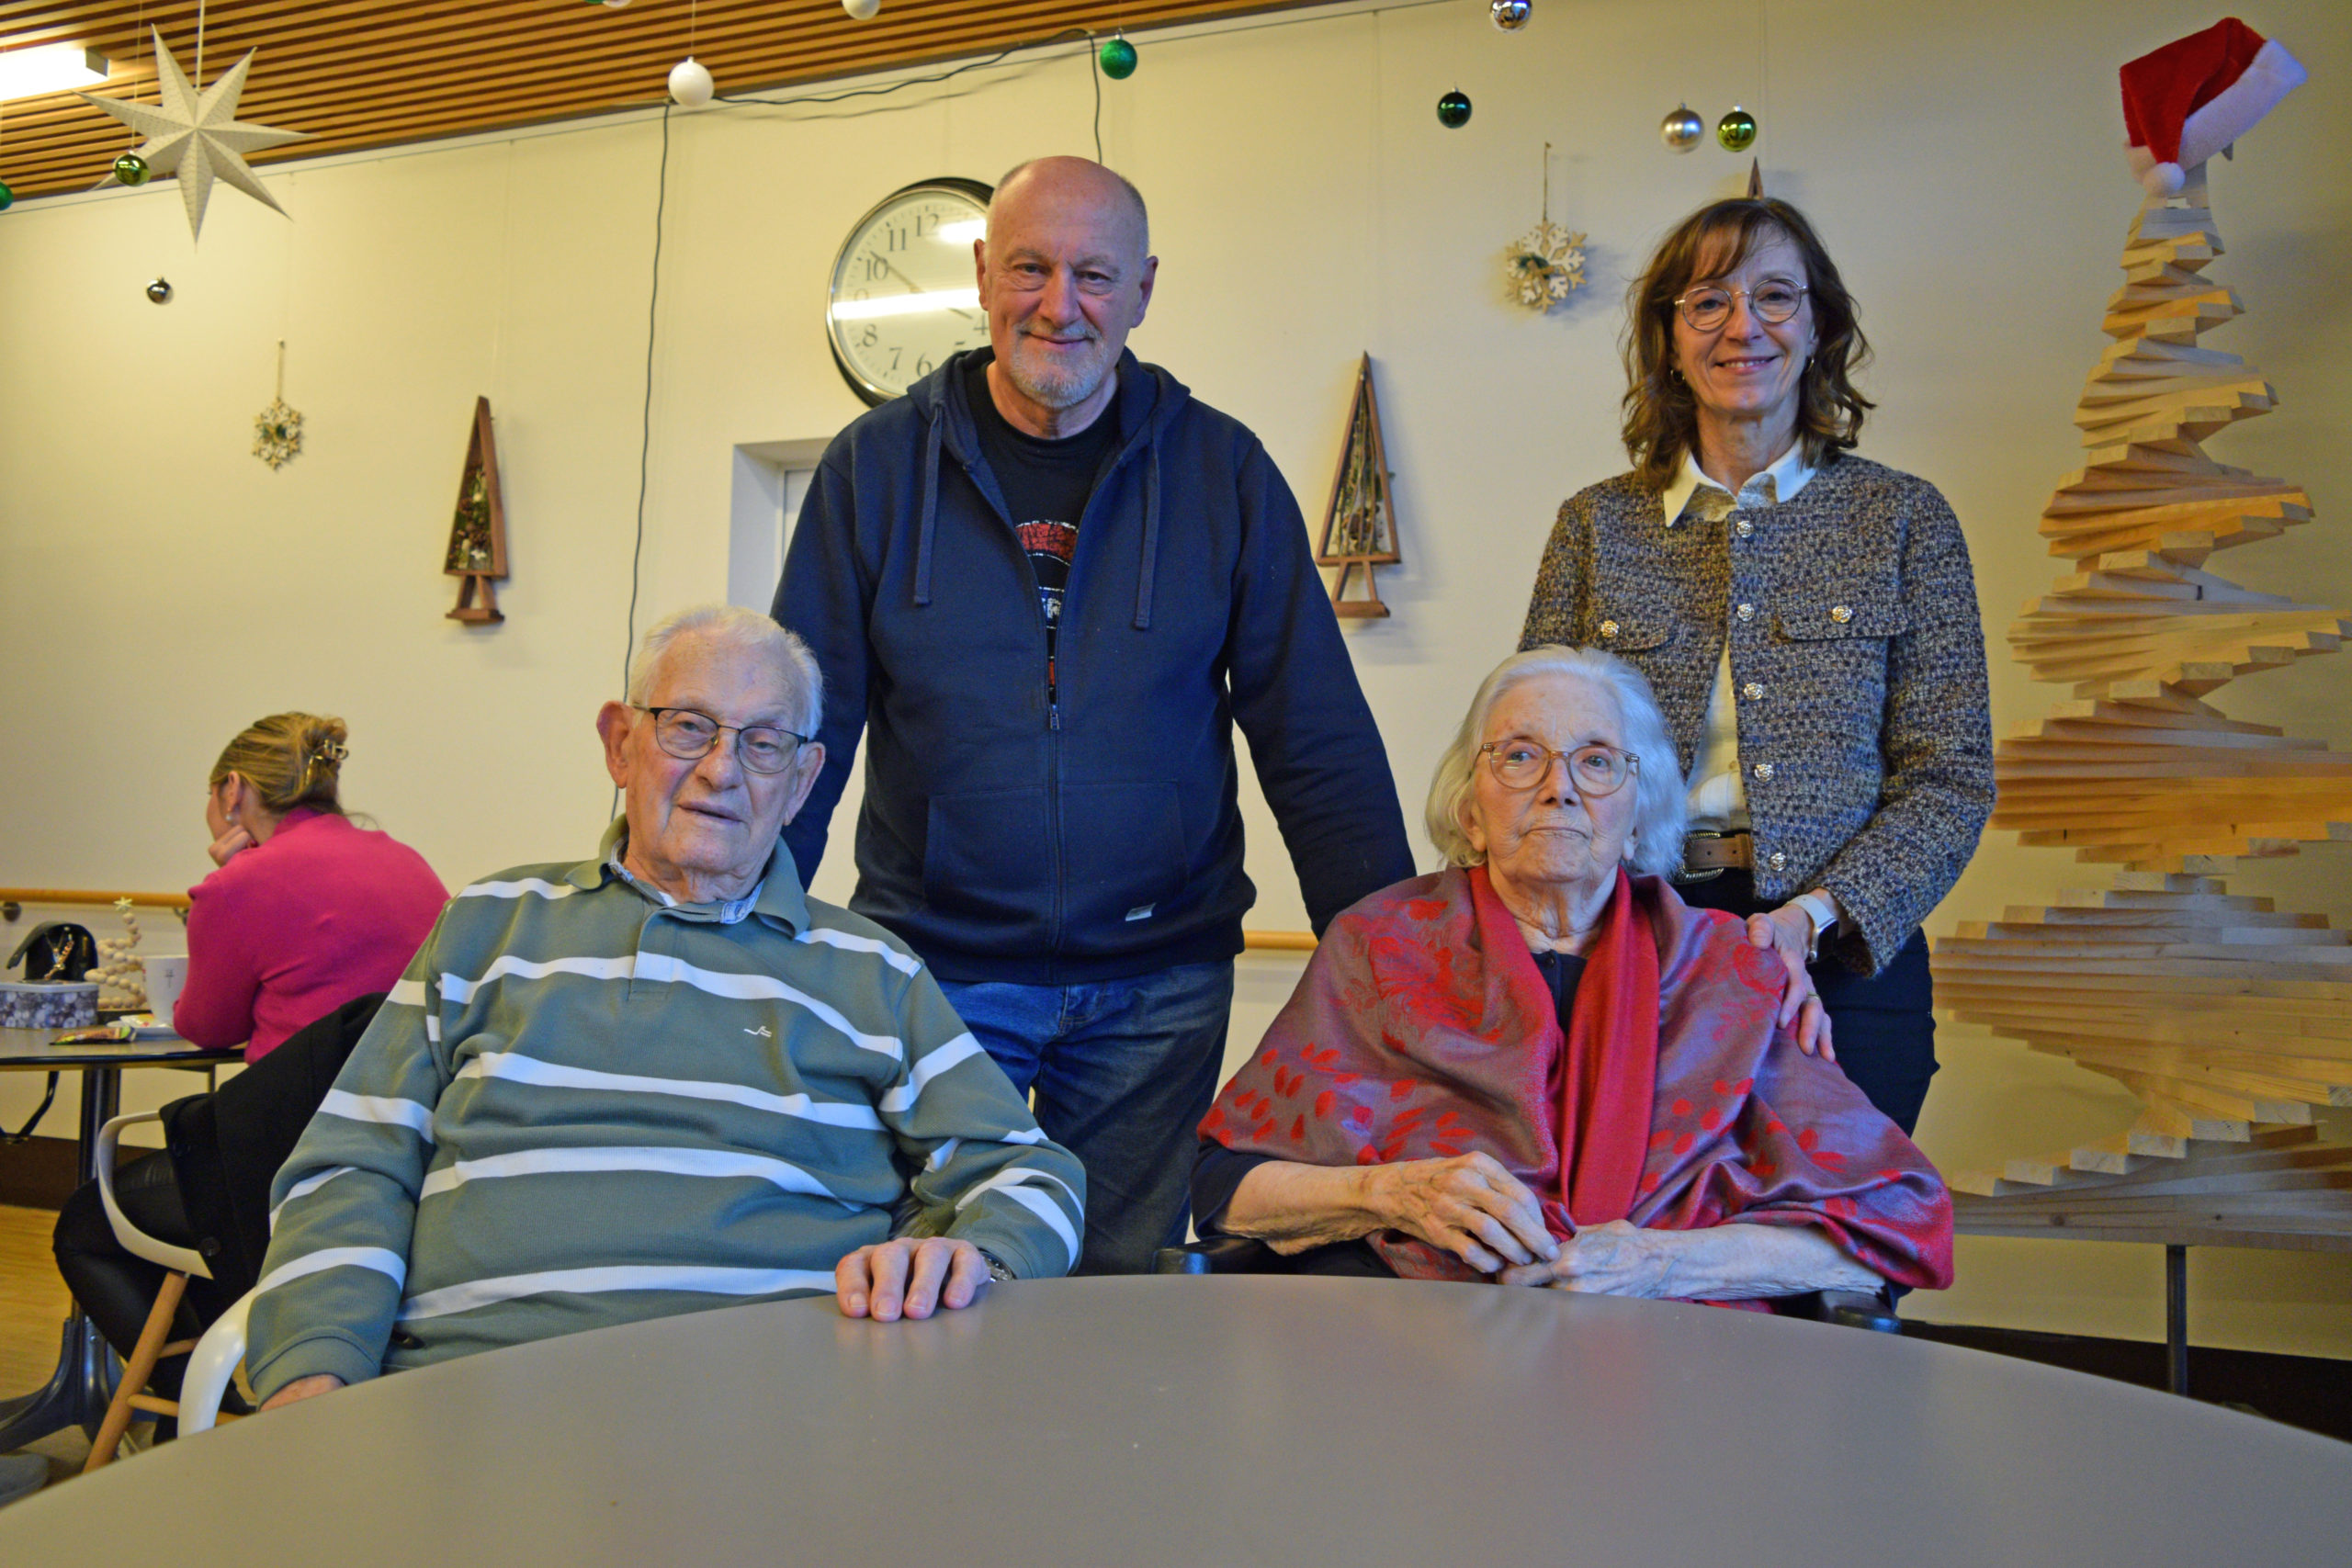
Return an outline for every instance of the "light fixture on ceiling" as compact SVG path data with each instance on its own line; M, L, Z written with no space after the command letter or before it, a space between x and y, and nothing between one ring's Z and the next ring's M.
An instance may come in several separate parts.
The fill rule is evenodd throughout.
M43 45L0 53L0 99L10 99L81 88L107 79L109 63L102 54L77 43Z

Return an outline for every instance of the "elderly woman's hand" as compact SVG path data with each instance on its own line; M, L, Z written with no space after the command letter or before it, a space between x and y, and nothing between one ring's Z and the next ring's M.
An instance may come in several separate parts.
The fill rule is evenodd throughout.
M1667 1288L1673 1267L1690 1233L1645 1230L1623 1220L1584 1228L1561 1247L1555 1258L1505 1269L1499 1277L1501 1283L1547 1286L1577 1292L1653 1298L1682 1293Z
M1803 908L1785 904L1778 909L1747 918L1748 937L1753 946L1772 950L1781 957L1790 973L1790 984L1782 1002L1778 1021L1784 1028L1796 1021L1795 1034L1800 1050L1835 1063L1837 1059L1831 1038L1831 1021L1820 1001L1806 964L1814 936L1813 921Z
M1559 1245L1544 1223L1538 1201L1531 1190L1488 1154L1476 1152L1457 1156L1408 1161L1366 1168L1373 1201L1387 1225L1456 1254L1479 1272L1492 1274L1510 1265L1539 1266L1559 1255Z

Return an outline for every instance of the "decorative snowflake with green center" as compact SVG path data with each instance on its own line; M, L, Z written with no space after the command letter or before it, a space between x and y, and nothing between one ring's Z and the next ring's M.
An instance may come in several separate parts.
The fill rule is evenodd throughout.
M277 399L254 418L255 438L252 455L266 463L275 470L299 455L302 446L302 414Z
M1511 246L1507 254L1507 274L1514 301L1541 313L1585 285L1585 233L1569 231L1547 220L1535 226Z

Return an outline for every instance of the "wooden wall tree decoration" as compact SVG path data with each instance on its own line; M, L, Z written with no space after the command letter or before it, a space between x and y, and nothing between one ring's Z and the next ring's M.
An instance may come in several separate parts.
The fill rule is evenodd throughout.
M1319 566L1341 568L1331 588L1334 611L1342 617L1386 617L1392 611L1379 599L1374 568L1401 563L1390 480L1368 353L1362 358L1317 560ZM1361 570L1365 598L1345 598L1349 579Z
M2090 377L2077 412L2086 465L2059 486L2040 529L2073 569L2010 629L2014 652L2041 680L2073 682L2072 696L1998 744L1996 827L2016 829L2024 844L2073 849L2078 861L2125 867L2103 886L2064 893L2057 908L2011 908L1999 921L1964 924L1935 945L1939 998L1955 1015L2120 1081L2143 1102L2130 1129L2104 1142L1954 1178L1962 1229L1977 1234L2047 1235L2055 1226L2121 1239L2204 1238L2240 1245L2314 1246L2352 1235L2352 1149L2315 1142L2313 1108L2352 1105L2352 943L2326 918L2229 892L2222 876L2237 858L2292 854L2304 843L2352 837L2352 759L2271 727L2231 718L2209 698L2229 682L2335 650L2352 623L2335 609L2244 590L2208 569L2217 552L2272 539L2312 516L2302 489L2214 461L2202 444L2236 422L2271 411L2274 390L2238 356L2198 346L2199 335L2243 312L2235 291L2205 275L2222 249L2200 165L2176 197L2148 199L2132 228L2103 328L2115 341Z
M445 559L445 573L462 579L458 604L446 617L471 624L496 624L504 619L496 605L493 582L508 576L503 504L490 404L486 397L478 397L469 447Z

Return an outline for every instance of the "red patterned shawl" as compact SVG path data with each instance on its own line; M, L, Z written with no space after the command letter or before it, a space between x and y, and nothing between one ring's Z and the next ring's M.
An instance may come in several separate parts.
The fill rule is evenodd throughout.
M1645 1228L1689 1229L1737 1222L1815 1224L1853 1259L1898 1285L1940 1290L1952 1277L1950 1194L1928 1160L1834 1066L1802 1053L1775 1021L1787 975L1779 959L1751 945L1735 916L1689 908L1662 880L1622 874L1589 951L1567 1037L1523 937L1482 868L1453 869L1399 884L1361 902L1336 919L1256 1056L1220 1091L1200 1132L1232 1149L1319 1165L1374 1164L1487 1151L1532 1189L1556 1237L1622 1217ZM1478 1278L1454 1256L1393 1231L1371 1239L1386 1262L1408 1278Z

